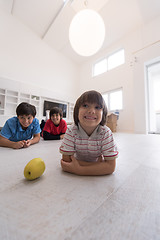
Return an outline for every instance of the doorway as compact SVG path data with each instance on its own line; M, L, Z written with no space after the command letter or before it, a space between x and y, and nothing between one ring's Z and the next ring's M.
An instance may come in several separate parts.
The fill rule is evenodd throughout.
M157 62L157 60L146 66L147 83L148 107L148 133L151 134L160 134L160 58Z

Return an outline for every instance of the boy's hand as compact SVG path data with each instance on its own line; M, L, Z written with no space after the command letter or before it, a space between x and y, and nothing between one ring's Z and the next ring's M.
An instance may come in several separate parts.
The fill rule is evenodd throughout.
M104 160L103 156L102 155L99 157L97 162L103 162Z
M69 162L63 161L63 159L61 159L61 166L63 170L64 171L72 173L79 174L80 166L77 160L74 156L71 156L71 160L73 161Z
M65 134L61 134L60 137L60 139L63 139Z
M26 148L30 146L31 144L31 140L27 139L29 140L24 141L24 148Z
M13 145L13 149L19 149L24 147L24 141L20 141L18 142L14 142Z

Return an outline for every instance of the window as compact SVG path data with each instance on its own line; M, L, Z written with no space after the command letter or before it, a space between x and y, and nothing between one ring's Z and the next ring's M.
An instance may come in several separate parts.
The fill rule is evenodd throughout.
M111 111L122 110L123 106L123 102L122 89L118 89L116 90L110 91L103 94L102 94L107 106L109 111Z
M105 58L97 62L93 65L93 76L97 76L112 69L117 67L118 66L125 63L125 60L124 49L121 49L117 51L112 54L111 54Z
M103 93L103 97L108 108L109 103L108 105L108 93L104 94Z
M93 76L96 76L101 74L107 71L107 59L106 58L100 61L95 64L93 69L94 73L93 71Z
M110 70L117 67L118 66L122 64L124 64L124 49L122 49L118 51L108 57L108 70Z

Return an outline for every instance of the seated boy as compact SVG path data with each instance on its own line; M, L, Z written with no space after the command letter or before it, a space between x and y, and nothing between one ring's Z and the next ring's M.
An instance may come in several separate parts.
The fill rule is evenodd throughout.
M40 133L41 131L38 119L36 117L35 119L36 111L36 107L28 103L22 102L17 106L16 111L17 117L13 117L7 120L5 124L0 133L0 146L5 147L16 149L24 148L28 147L33 144L38 143L40 139Z
M50 110L50 119L47 120L43 129L42 135L45 141L46 140L58 140L63 139L65 133L67 129L67 124L65 120L63 118L62 120L63 114L63 113L61 109L57 107L55 107Z

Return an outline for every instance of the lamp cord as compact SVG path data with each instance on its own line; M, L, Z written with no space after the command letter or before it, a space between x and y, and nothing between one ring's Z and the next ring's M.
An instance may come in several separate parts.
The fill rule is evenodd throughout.
M88 1L86 0L84 2L85 7L87 7L88 3Z

